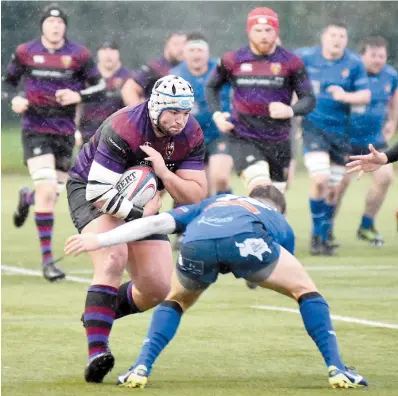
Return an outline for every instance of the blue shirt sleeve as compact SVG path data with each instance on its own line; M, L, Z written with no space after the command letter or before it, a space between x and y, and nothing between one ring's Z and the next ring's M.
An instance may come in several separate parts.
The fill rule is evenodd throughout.
M362 61L358 61L358 62L357 66L355 70L355 74L353 80L353 92L361 90L369 89L369 82L368 77L365 66Z
M221 111L224 112L230 112L231 108L231 86L230 84L227 84L223 85L220 91L220 99Z
M392 79L391 94L394 95L396 90L397 90L398 86L398 74L394 74Z
M285 239L282 245L287 251L293 255L294 255L295 251L295 237L293 229L289 226L289 228Z

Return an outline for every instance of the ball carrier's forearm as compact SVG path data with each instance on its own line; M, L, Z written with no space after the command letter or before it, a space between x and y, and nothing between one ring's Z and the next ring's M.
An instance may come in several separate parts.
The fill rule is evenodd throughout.
M153 234L171 234L176 228L176 224L174 218L166 212L162 214L143 218L127 223L112 230L98 235L98 240L100 247L104 247L126 243L144 238Z
M387 158L387 163L393 163L398 161L398 143L396 143L384 152Z

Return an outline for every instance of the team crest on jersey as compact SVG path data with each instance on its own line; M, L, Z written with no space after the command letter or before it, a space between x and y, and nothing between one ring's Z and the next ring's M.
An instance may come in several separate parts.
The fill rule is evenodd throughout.
M387 84L384 89L385 93L390 93L391 91L391 85L389 84Z
M242 63L240 66L240 70L243 72L251 72L253 69L253 65L249 63Z
M270 68L271 72L275 75L279 74L281 71L282 67L281 63L271 63Z
M346 69L343 70L341 74L341 75L343 78L347 78L350 74L350 70L346 68Z
M167 159L171 159L170 158L172 155L174 151L175 146L174 142L169 142L166 147L165 154Z
M117 89L121 87L123 83L123 79L119 77L115 77L117 78L114 78L112 82L113 88Z
M63 55L62 57L61 55L61 60L63 64L66 68L70 67L72 63L72 57L68 55Z
M226 149L226 144L222 142L223 143L219 143L217 147L219 151L224 152Z

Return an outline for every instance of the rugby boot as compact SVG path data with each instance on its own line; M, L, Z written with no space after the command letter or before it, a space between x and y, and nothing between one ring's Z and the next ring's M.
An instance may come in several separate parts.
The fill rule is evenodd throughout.
M323 251L323 246L322 237L320 236L313 235L311 240L310 247L310 254L313 255L321 255Z
M357 237L361 240L367 241L368 242L372 245L374 246L381 247L384 245L384 240L382 236L376 231L374 227L368 229L366 228L360 227L357 232Z
M258 284L251 282L247 280L245 280L246 286L250 289L256 289L258 286Z
M66 275L54 262L51 262L43 266L43 274L44 278L51 282L55 282L59 280L64 279Z
M24 224L29 214L29 212L30 204L26 202L26 198L27 194L31 193L30 189L26 187L23 187L19 189L18 196L18 204L16 209L13 215L13 220L15 227L19 228L20 227Z
M143 365L140 365L135 368L131 368L125 373L119 376L117 380L116 385L120 387L133 388L144 388L147 383L148 379L148 372L147 367Z
M360 375L353 369L355 368L346 367L344 371L334 366L329 366L328 370L329 374L329 382L332 388L363 388L368 386L367 381Z
M328 234L328 238L327 241L329 245L335 249L339 248L341 245L339 241L337 241L334 235L333 230L330 230Z
M114 368L115 359L110 350L99 354L90 359L85 369L84 375L86 382L101 383L106 375Z

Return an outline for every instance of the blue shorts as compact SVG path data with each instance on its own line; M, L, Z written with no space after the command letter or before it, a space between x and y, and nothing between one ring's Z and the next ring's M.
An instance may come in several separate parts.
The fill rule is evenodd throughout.
M365 155L370 153L368 146L369 145L363 145L351 144L350 150L350 154L353 155ZM382 151L386 150L388 146L385 142L382 142L378 143L374 143L373 145L378 151Z
M344 166L347 162L348 156L351 152L350 147L349 140L347 136L329 133L316 127L313 123L303 118L302 124L303 136L303 148L304 154L311 152L315 152L319 151L328 153L330 157L330 161L334 164Z
M260 270L264 280L270 275L275 267L280 254L280 247L263 227L258 227L258 230L248 233L244 233L225 238L193 241L183 244L176 266L178 278L184 287L189 290L195 290L204 289L216 281L219 273L223 274L232 273L236 278L253 279Z

